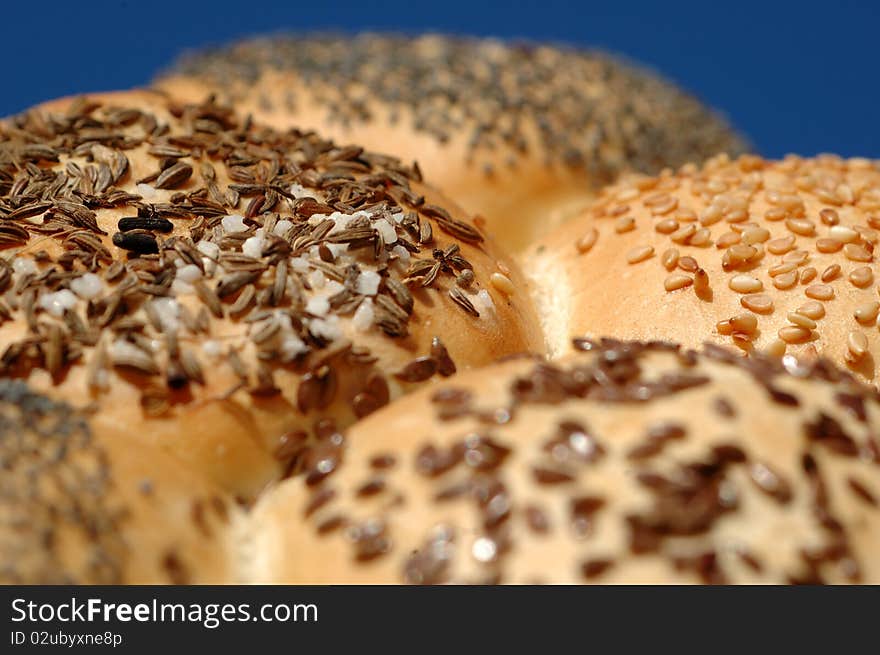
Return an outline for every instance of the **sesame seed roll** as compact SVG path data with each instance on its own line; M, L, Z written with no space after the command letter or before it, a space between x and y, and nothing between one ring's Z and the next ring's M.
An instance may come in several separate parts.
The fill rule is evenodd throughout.
M880 297L875 277L880 218L880 162L824 155L813 158L790 156L775 162L748 155L734 160L719 156L700 167L689 165L676 172L653 177L635 177L604 189L592 208L545 238L525 258L553 351L564 352L570 337L578 335L670 340L694 347L707 340L745 352L765 350L774 355L825 356L864 379L876 383L880 338L877 325Z
M0 579L3 584L105 584L202 583L234 580L233 524L240 508L219 490L158 449L120 435L105 437L92 433L86 417L66 404L34 392L23 381L0 379Z
M876 556L880 531L880 445L876 438L880 409L876 392L824 360L802 365L759 356L744 359L712 344L699 353L667 344L577 340L575 353L551 365L524 357L472 372L406 397L351 428L343 443L318 444L310 453L304 477L284 481L260 500L248 521L254 555L248 577L258 582L315 583L832 583L880 581L880 561ZM321 464L329 459L338 464L327 474Z
M495 40L426 35L414 38L390 35L363 34L355 36L295 35L255 39L186 57L158 79L155 85L179 97L198 99L207 91L215 92L271 126L313 128L338 140L352 141L417 162L428 178L469 210L483 216L502 244L519 250L589 201L596 188L629 169L652 173L726 151L735 156L745 147L725 122L692 97L656 75L601 53L531 44L508 44Z
M356 145L337 145L311 132L265 128L210 99L195 103L175 102L156 92L124 92L52 102L0 123L0 375L25 379L35 390L90 411L95 434L159 447L231 493L248 499L271 481L293 471L300 447L315 435L346 426L409 389L510 353L542 350L542 340L518 269L462 211L422 183L418 171Z

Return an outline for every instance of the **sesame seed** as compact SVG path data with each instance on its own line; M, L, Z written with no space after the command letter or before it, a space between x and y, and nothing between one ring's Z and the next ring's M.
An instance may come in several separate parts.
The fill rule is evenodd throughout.
M785 274L789 273L797 269L797 265L794 263L788 262L790 263L783 263L775 265L768 270L769 277L774 277Z
M654 252L654 248L650 246L644 246L631 249L627 254L626 259L629 264L635 264L646 260L653 256Z
M710 226L722 220L723 216L723 211L721 207L713 204L704 210L701 215L699 221L704 226Z
M733 209L728 209L725 213L725 221L731 224L744 222L748 220L749 216L747 210L743 208L737 208Z
M796 312L790 312L787 316L787 318L793 325L811 330L816 329L816 322L808 317Z
M854 311L854 317L859 323L868 324L875 322L880 311L880 302L872 301L859 305Z
M750 245L738 244L730 247L726 252L722 264L727 263L726 268L733 268L750 260L758 254L758 250L754 247Z
M729 282L729 288L738 293L753 293L761 291L763 288L763 283L758 279L749 275L739 274L732 277Z
M770 356L779 358L784 357L787 345L785 341L777 338L772 340L765 349L765 352Z
M745 313L736 316L730 319L730 324L734 331L753 333L757 328L757 317L753 314L749 313Z
M832 238L821 238L816 241L816 247L817 251L824 254L828 254L840 251L844 247L842 242Z
M597 241L599 234L597 228L592 228L576 242L576 248L579 253L584 254L590 251Z
M704 292L709 289L709 277L707 272L703 268L698 268L694 273L694 285L695 291L699 294Z
M815 195L824 203L839 206L843 203L841 199L835 192L821 188L814 189Z
M506 295L510 296L515 292L515 288L511 280L507 276L497 272L495 272L490 277L491 284L498 290Z
M796 271L791 272L779 275L773 278L773 285L778 289L782 290L789 289L796 285L798 279L798 275Z
M829 234L830 238L843 244L855 242L859 240L859 233L852 228L840 225L835 225L829 229Z
M808 219L786 219L785 224L788 230L798 235L805 236L813 236L815 233L815 224Z
M664 219L655 224L655 231L661 234L668 235L673 233L679 228L679 224L676 220L672 219Z
M686 275L682 274L672 274L665 279L664 284L664 288L669 292L681 289L693 285L693 279Z
M768 294L751 294L741 297L740 302L743 307L753 312L761 314L766 314L772 312L774 305L772 300Z
M669 194L661 191L662 192L657 192L647 196L643 201L643 206L650 208L663 205L667 203L671 197Z
M716 331L721 335L726 336L730 336L734 331L731 321L731 319L726 319L716 323Z
M674 219L684 222L692 222L697 221L697 217L696 213L692 209L686 208L678 208L674 214Z
M767 250L773 254L782 255L792 250L795 246L795 236L788 236L769 240L766 245Z
M815 321L825 317L825 310L824 305L820 302L812 300L814 301L808 301L801 305L797 310L798 313Z
M672 271L677 266L679 258L679 254L678 250L674 248L665 250L661 257L662 264L668 271Z
M615 232L619 233L623 233L628 232L634 230L636 226L635 219L630 216L626 216L617 220L615 224Z
M697 230L689 240L689 245L696 247L703 247L709 245L711 242L711 231L707 228L702 228Z
M868 344L866 336L861 331L851 331L847 337L847 348L853 360L857 361L862 359L868 351Z
M751 245L757 243L765 243L770 237L770 232L766 228L754 227L755 228L750 228L742 232L742 240L744 244Z
M719 249L726 249L740 242L741 240L741 236L739 232L729 231L722 235L716 242L716 247Z
M699 267L699 265L695 258L688 256L684 256L679 259L678 264L679 268L680 268L686 272L695 272Z
M807 284L816 278L818 274L816 269L813 267L806 267L800 272L799 279L800 284Z
M687 224L669 236L673 242L680 244L686 244L693 237L697 230L696 226L693 224Z
M651 206L651 211L653 215L665 215L677 208L679 202L677 197L667 195L665 199L661 202L656 203Z
M852 261L861 262L871 262L873 258L871 253L864 247L857 244L850 243L845 245L843 249L846 257Z
M822 284L815 284L807 287L805 290L805 294L808 298L825 301L830 300L834 297L834 293L833 289L830 285Z
M831 226L837 225L839 222L839 218L837 212L833 209L827 208L820 211L820 219L823 224Z
M853 229L857 231L862 240L864 240L868 245L869 250L873 250L872 246L877 244L878 240L880 240L880 233L876 230L860 225L854 225Z
M787 326L782 328L778 332L778 337L786 343L791 344L803 343L809 340L813 333L808 329L797 326Z
M821 280L826 283L831 281L835 279L839 276L841 272L841 268L839 264L832 264L826 268L823 272L821 276Z
M848 277L849 281L855 286L859 288L864 288L870 286L873 282L874 277L872 268L865 266L863 267L859 267L851 271Z
M783 257L782 261L787 263L792 262L796 263L797 265L801 265L805 263L809 257L809 253L803 250L793 250L793 251L786 253Z
M788 212L784 208L774 207L765 212L765 219L772 222L784 220L788 216Z

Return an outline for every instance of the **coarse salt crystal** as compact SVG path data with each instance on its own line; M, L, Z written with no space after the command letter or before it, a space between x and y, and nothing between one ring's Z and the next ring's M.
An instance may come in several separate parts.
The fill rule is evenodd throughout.
M174 278L176 279L172 282L171 289L174 295L178 296L182 295L195 294L195 289L193 285L187 282L182 281L178 278Z
M302 340L294 334L290 334L283 339L280 347L282 360L285 362L289 362L293 360L299 355L308 351L308 348Z
M478 292L474 298L479 309L491 312L495 312L495 304L487 290L483 289Z
M20 257L13 259L12 266L14 273L21 275L25 275L37 272L37 265L32 259L25 257Z
M164 331L169 332L175 331L178 327L179 306L176 300L172 298L160 298L153 299L152 305L155 310L161 325Z
M325 285L322 291L322 295L329 298L341 292L345 289L344 285L334 280L327 278Z
M254 258L260 258L262 255L262 251L265 241L264 237L260 234L247 238L242 245L242 251L244 255Z
M395 243L398 239L396 229L388 221L383 218L374 222L373 226L379 233L386 244L390 244Z
M197 250L209 259L216 260L219 256L220 249L218 245L209 241L203 240L196 243Z
M39 299L38 304L50 314L57 317L63 317L65 310L75 307L77 303L77 298L71 290L63 289L56 292L42 294Z
M310 266L308 261L306 258L299 256L290 259L290 264L293 270L299 273L308 273Z
M382 277L377 273L373 271L362 271L356 281L356 291L361 294L370 296L375 295L378 291L379 285Z
M331 243L325 243L333 255L334 259L337 259L341 254L345 253L348 249L348 244L344 243L337 244Z
M365 332L373 325L374 316L373 301L369 298L365 298L360 304L354 314L352 320L355 329L361 332Z
M136 191L143 199L148 201L161 199L161 195L156 188L148 184L142 183L136 185Z
M236 233L246 231L247 227L244 222L244 217L240 215L227 215L221 220L222 228L228 233Z
M303 186L297 183L293 183L290 187L289 192L297 199L311 196L311 193Z
M207 356L212 357L220 357L222 350L221 346L219 342L215 340L206 340L202 345L202 350Z
M86 273L81 276L70 281L70 289L81 298L88 300L92 299L98 296L103 289L103 282L100 277L92 273Z
M339 326L339 317L334 315L326 318L318 319L312 319L309 323L309 329L315 336L332 341L336 340L342 337L342 332Z
M187 283L191 283L202 277L202 272L200 268L192 263L179 268L176 273L176 279Z
M322 290L326 282L326 278L324 274L321 270L316 269L309 273L308 278L309 283L313 290Z
M396 256L401 265L406 269L409 265L411 258L410 254L408 250L402 246L397 245L392 249L391 253Z
M280 237L284 237L289 230L293 227L293 223L290 221L285 219L277 222L273 229L273 234Z
M116 361L130 359L139 359L144 356L144 352L131 343L125 340L120 338L113 343L110 349L111 358Z
M317 316L324 316L329 312L330 308L329 300L325 297L321 296L314 296L307 301L305 309L308 313Z

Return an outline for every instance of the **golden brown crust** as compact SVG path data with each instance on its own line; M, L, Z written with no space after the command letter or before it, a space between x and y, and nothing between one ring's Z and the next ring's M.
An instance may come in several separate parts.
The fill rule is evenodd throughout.
M161 447L233 493L249 498L292 467L299 442L320 418L345 426L417 384L512 353L542 349L542 340L517 268L458 210L395 159L324 141L315 134L262 128L211 101L195 104L176 103L157 93L136 91L54 102L0 124L0 216L3 222L1 373L27 379L34 388L93 411L95 434L140 440Z
M629 168L652 173L724 151L737 155L745 146L723 121L669 83L603 54L539 45L427 35L415 38L365 34L353 37L304 35L255 39L213 51L188 56L155 83L178 97L198 98L207 91L216 92L267 123L281 127L307 126L344 141L354 141L419 163L427 177L471 211L484 215L490 228L505 246L520 250L589 200L596 188Z
M876 324L879 296L875 278L877 239L880 226L880 164L864 159L843 160L829 155L810 159L791 157L777 163L748 156L732 161L720 157L701 168L687 167L675 174L625 181L606 189L592 209L550 235L522 259L524 267L530 272L552 350L562 352L572 336L612 336L630 339L666 339L694 347L707 340L748 351L760 349L810 356L824 355L871 381L876 381L880 336Z
M880 414L876 393L825 363L783 366L762 356L743 360L713 346L699 355L664 344L605 343L579 342L586 349L553 366L522 359L461 375L440 387L409 395L349 430L341 448L326 444L311 455L312 466L303 479L288 480L262 498L249 519L256 557L250 577L259 582L316 583L501 583L878 582L880 575L876 553L880 527L877 425Z

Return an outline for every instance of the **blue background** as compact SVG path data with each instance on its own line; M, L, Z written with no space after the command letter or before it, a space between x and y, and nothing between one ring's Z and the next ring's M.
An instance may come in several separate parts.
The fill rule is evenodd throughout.
M807 155L823 152L880 157L880 0L776 3L750 0L661 2L616 0L582 3L543 0L539 2L462 2L443 0L422 4L407 2L336 1L286 2L177 0L107 1L72 0L62 3L10 0L0 6L0 46L3 56L0 115L11 114L41 100L72 93L120 88L144 83L182 49L221 43L234 38L268 31L321 29L418 31L428 29L448 32L550 40L603 48L649 65L721 110L752 139L761 154L776 157L792 151Z

